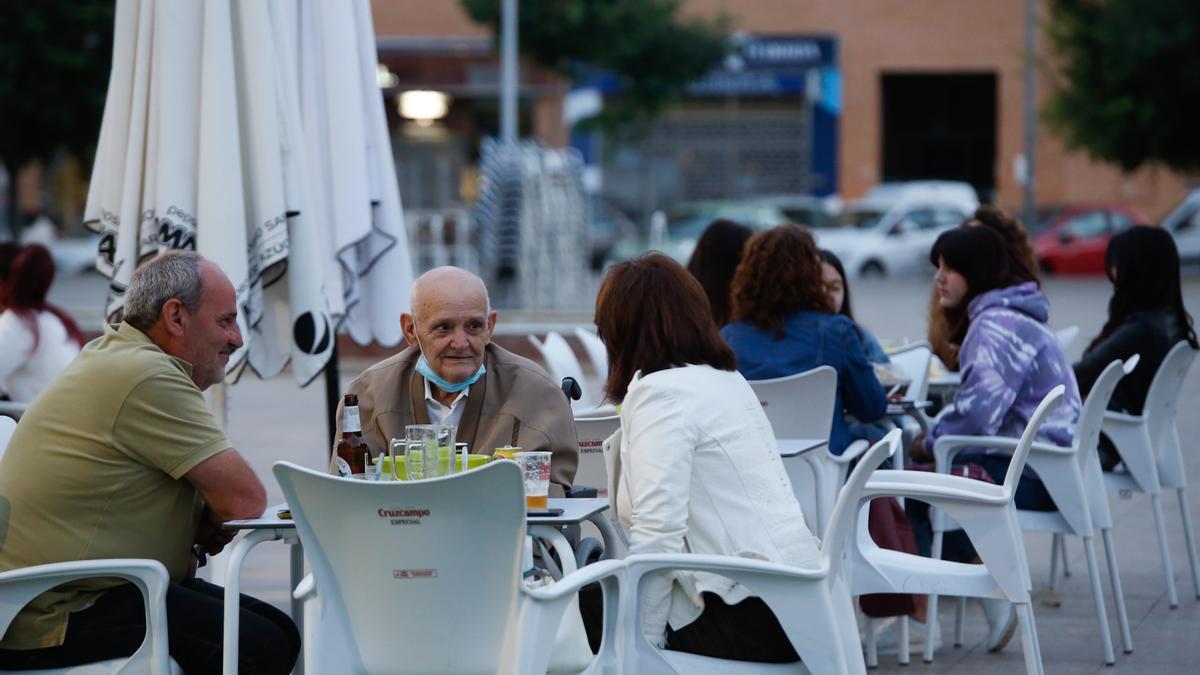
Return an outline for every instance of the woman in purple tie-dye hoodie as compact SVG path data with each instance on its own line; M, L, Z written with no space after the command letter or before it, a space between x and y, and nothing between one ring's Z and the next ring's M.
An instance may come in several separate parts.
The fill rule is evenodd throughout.
M971 227L952 230L941 235L931 251L931 261L940 268L935 280L940 301L952 327L951 342L960 345L960 369L962 385L954 399L952 410L944 415L925 440L925 450L931 450L936 439L945 434L1019 437L1036 407L1050 390L1062 383L1067 389L1063 403L1047 417L1036 438L1061 446L1071 446L1081 403L1073 371L1053 332L1046 327L1050 304L1029 272L1008 251L1002 239L986 228ZM1026 468L1017 500L1019 508L1053 509L1053 504L1033 472ZM998 483L1003 481L1008 455L1000 453L993 462L984 452L967 452L961 460L981 462Z
M937 439L946 434L1020 437L1031 415L1047 393L1060 383L1067 388L1063 403L1048 415L1036 438L1061 446L1071 446L1081 405L1074 373L1053 333L1046 326L1049 304L1030 271L1013 257L1002 237L986 227L963 227L943 233L932 247L930 260L938 269L935 281L939 302L950 322L952 343L958 345L962 384L949 411L939 420L923 443L928 453ZM1010 605L1001 601L988 601L984 607L990 626L987 644L989 651L999 650L1011 637L1016 621ZM1055 510L1054 502L1034 472L1026 466L1014 498L1019 509ZM959 454L954 463L978 463L995 483L1003 483L1010 456L999 451L969 450ZM978 561L968 539L959 530L945 534L942 558L967 562ZM910 509L919 541L928 535L927 509Z

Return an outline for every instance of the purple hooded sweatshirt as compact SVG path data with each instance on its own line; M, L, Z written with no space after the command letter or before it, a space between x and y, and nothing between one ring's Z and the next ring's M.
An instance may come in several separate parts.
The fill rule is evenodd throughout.
M1066 447L1072 444L1081 406L1078 388L1072 368L1053 334L1045 325L1048 315L1048 300L1033 281L987 292L973 299L968 307L970 323L960 351L961 387L954 398L953 409L942 417L926 438L926 448L931 449L937 437L950 434L1020 437L1031 415L1047 393L1060 383L1066 386L1066 392L1061 404L1049 414L1038 434L1038 440Z

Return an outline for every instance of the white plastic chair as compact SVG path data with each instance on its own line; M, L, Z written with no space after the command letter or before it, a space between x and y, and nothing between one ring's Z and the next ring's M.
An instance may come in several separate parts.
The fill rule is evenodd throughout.
M833 420L837 383L837 371L829 365L789 376L749 382L765 412L777 440L796 439L829 439ZM823 535L839 490L844 483L850 464L869 448L867 441L856 441L841 455L833 455L828 449L803 453L801 462L785 461L785 466L811 531L819 536Z
M18 612L38 595L64 583L94 577L119 578L132 582L141 592L145 600L147 631L146 638L136 652L128 658L115 659L67 668L3 672L25 675L73 675L111 673L149 673L153 675L175 675L183 672L169 656L167 632L165 596L170 581L165 567L156 560L132 559L109 559L105 560L85 560L41 565L0 573L0 633L6 631Z
M1181 388L1197 353L1185 340L1174 346L1165 357L1151 383L1141 416L1109 411L1105 413L1102 429L1114 444L1126 469L1125 473L1109 472L1104 477L1110 489L1133 491L1149 495L1160 548L1162 570L1169 605L1172 609L1179 605L1162 509L1162 492L1164 488L1177 490L1185 539L1196 597L1200 600L1200 578L1190 513L1186 496L1187 484L1185 466L1175 420Z
M591 662L591 671L612 672L617 658L612 638L619 615L619 578L624 572L620 561L602 561L573 573L549 587L529 591L520 580L526 525L522 474L514 463L500 462L469 472L431 480L375 483L340 478L280 461L273 469L291 511L313 573L295 592L304 601L305 663L310 672L385 675L396 673L545 673L565 608L582 586L599 580L604 590L605 635L599 656Z
M608 472L602 449L602 443L620 427L620 416L613 415L604 417L575 417L574 422L580 448L579 461L575 477L575 484L597 488L600 497L607 496L608 488Z
M1013 502L1017 483L1044 418L1060 403L1066 389L1060 384L1044 398L1032 415L1016 447L1003 485L995 485L950 474L913 471L883 470L875 472L863 490L863 499L888 496L902 497L930 503L935 528L932 559L878 548L861 526L851 551L854 560L852 582L855 593L929 593L930 635L935 633L938 594L1009 600L1017 607L1027 673L1044 673L1030 599L1031 582L1018 515ZM966 531L984 564L976 565L940 560L942 542L939 519L944 511ZM944 449L968 438L972 447L980 446L978 437L947 436L937 440ZM932 663L934 640L926 640L924 660Z
M593 406L593 397L588 385L588 380L584 375L582 367L569 344L563 336L555 331L551 331L546 334L544 341L533 335L528 336L530 343L534 345L551 377L557 383L567 376L575 379L579 385L582 392L581 398L577 401L572 401L572 407L587 408Z
M895 430L865 453L839 495L815 567L798 568L746 558L693 554L645 554L626 557L627 576L623 606L628 610L621 627L623 634L623 673L684 673L702 675L710 673L866 673L854 611L844 572L844 548L856 528L855 517L864 483L885 457L894 454L900 443L900 430ZM676 570L704 571L725 577L744 585L770 607L803 662L796 664L757 664L727 661L654 648L642 635L640 598L643 584L647 576Z
M1055 331L1056 340L1061 350L1065 352L1072 346L1080 331L1079 325L1073 325L1068 327Z
M837 371L828 365L820 367L790 376L749 382L763 407L777 439L811 438L830 439L837 389ZM851 464L870 447L866 440L856 440L839 456L826 449L806 452L799 458L785 458L784 465L810 530L818 536L824 537L838 494L845 482ZM907 617L902 617L898 623L899 664L909 663ZM873 668L878 662L874 638L876 627L875 620L867 616L867 664Z
M893 366L903 371L911 381L905 392L905 398L915 401L923 401L927 399L928 393L930 363L932 358L932 346L926 341L919 341L904 346L889 354L889 358Z
M100 559L45 564L0 573L0 635L4 634L18 613L38 595L64 583L90 578L111 577L124 579L134 584L141 592L145 601L147 631L145 640L134 654L127 658L113 659L70 668L4 672L31 675L72 675L111 673L150 673L154 675L171 675L182 673L177 664L169 657L166 616L165 597L170 580L166 570L160 561L141 559ZM0 457L2 457L17 423L12 418L0 417Z
M1101 424L1111 396L1121 378L1133 371L1141 357L1134 355L1127 363L1117 360L1109 364L1097 379L1081 411L1073 445L1067 448L1041 442L1034 442L1027 462L1037 473L1058 508L1055 512L1017 510L1022 529L1052 533L1051 588L1055 585L1059 552L1065 557L1064 534L1079 536L1083 541L1105 661L1108 666L1115 662L1094 545L1094 529L1101 529L1124 653L1131 653L1133 648L1111 531L1112 521L1097 453ZM961 441L943 444L935 457L940 471L951 465L956 455L969 447L984 447L1014 450L1018 439L998 437L959 437ZM957 610L955 625L955 646L961 645L963 604L960 600Z

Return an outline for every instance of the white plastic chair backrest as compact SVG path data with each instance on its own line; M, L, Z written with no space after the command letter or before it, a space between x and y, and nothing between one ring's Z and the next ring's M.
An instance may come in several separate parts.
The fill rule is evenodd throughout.
M606 463L602 450L602 443L620 427L620 416L613 415L604 417L575 418L574 420L580 451L578 466L574 481L574 484L598 488L601 497L606 495L608 475Z
M598 378L602 381L606 380L608 373L608 356L606 346L596 333L585 328L577 326L574 330L576 336L582 345Z
M1199 351L1191 348L1188 342L1182 340L1173 347L1164 359L1151 384L1143 411L1145 422L1150 435L1153 452L1158 464L1159 479L1162 486L1176 489L1186 487L1186 469L1176 422L1178 403L1183 383Z
M1157 453L1160 438L1154 437L1163 433L1169 425L1174 424L1179 394L1188 371L1197 353L1187 341L1180 341L1165 356L1149 387L1143 411Z
M343 637L358 665L346 671L377 674L497 672L515 614L526 523L522 473L514 462L497 462L466 473L421 481L368 482L337 477L280 461L273 470L290 508L325 610L335 612L331 624L346 628Z
M17 423L14 419L0 415L0 458L2 458L6 450L9 441L16 428Z
M855 519L859 510L860 493L870 476L885 459L894 455L902 444L902 430L893 428L881 441L870 448L860 457L854 470L840 490L831 516L828 521L822 546L822 556L830 565L831 573L836 570L843 555L844 547L850 535L855 529Z
M1003 483L1005 494L1011 497L1015 491L1033 443L1044 420L1061 402L1065 394L1065 386L1060 384L1056 386L1046 395L1032 414L1013 454Z
M932 356L932 346L926 341L920 341L905 346L889 355L890 362L897 368L903 371L911 381L905 392L905 399L920 401L926 400L928 392L929 373Z
M1079 325L1073 325L1054 332L1056 339L1061 350L1065 352L1072 346L1080 331Z
M549 374L555 383L559 383L566 377L573 377L578 383L582 392L582 397L571 405L589 406L592 404L590 391L583 373L583 369L566 339L560 334L554 331L549 331L546 336L544 341L540 341L533 335L528 336L529 340L537 349Z
M1114 360L1103 370L1094 383L1081 411L1075 438L1076 457L1081 469L1093 527L1110 528L1113 523L1097 449L1105 412L1116 387L1122 378L1132 373L1140 361L1140 354L1134 354L1127 361Z
M777 439L800 439L804 438L829 439L831 431L837 386L837 374L835 369L829 366L822 366L811 370L790 376L749 382L761 404Z
M1117 359L1111 362L1096 379L1082 407L1077 424L1074 444L1083 467L1086 463L1087 458L1095 456L1103 423L1105 411L1116 388L1122 378L1132 372L1140 361L1140 354L1134 354L1127 362Z

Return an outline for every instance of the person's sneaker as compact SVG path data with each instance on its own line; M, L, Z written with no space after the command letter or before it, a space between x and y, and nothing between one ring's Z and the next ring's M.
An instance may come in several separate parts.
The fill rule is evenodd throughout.
M1014 636L1017 626L1017 618L1014 605L1006 600L994 599L987 599L980 601L989 627L986 646L988 652L997 652L1003 649Z

